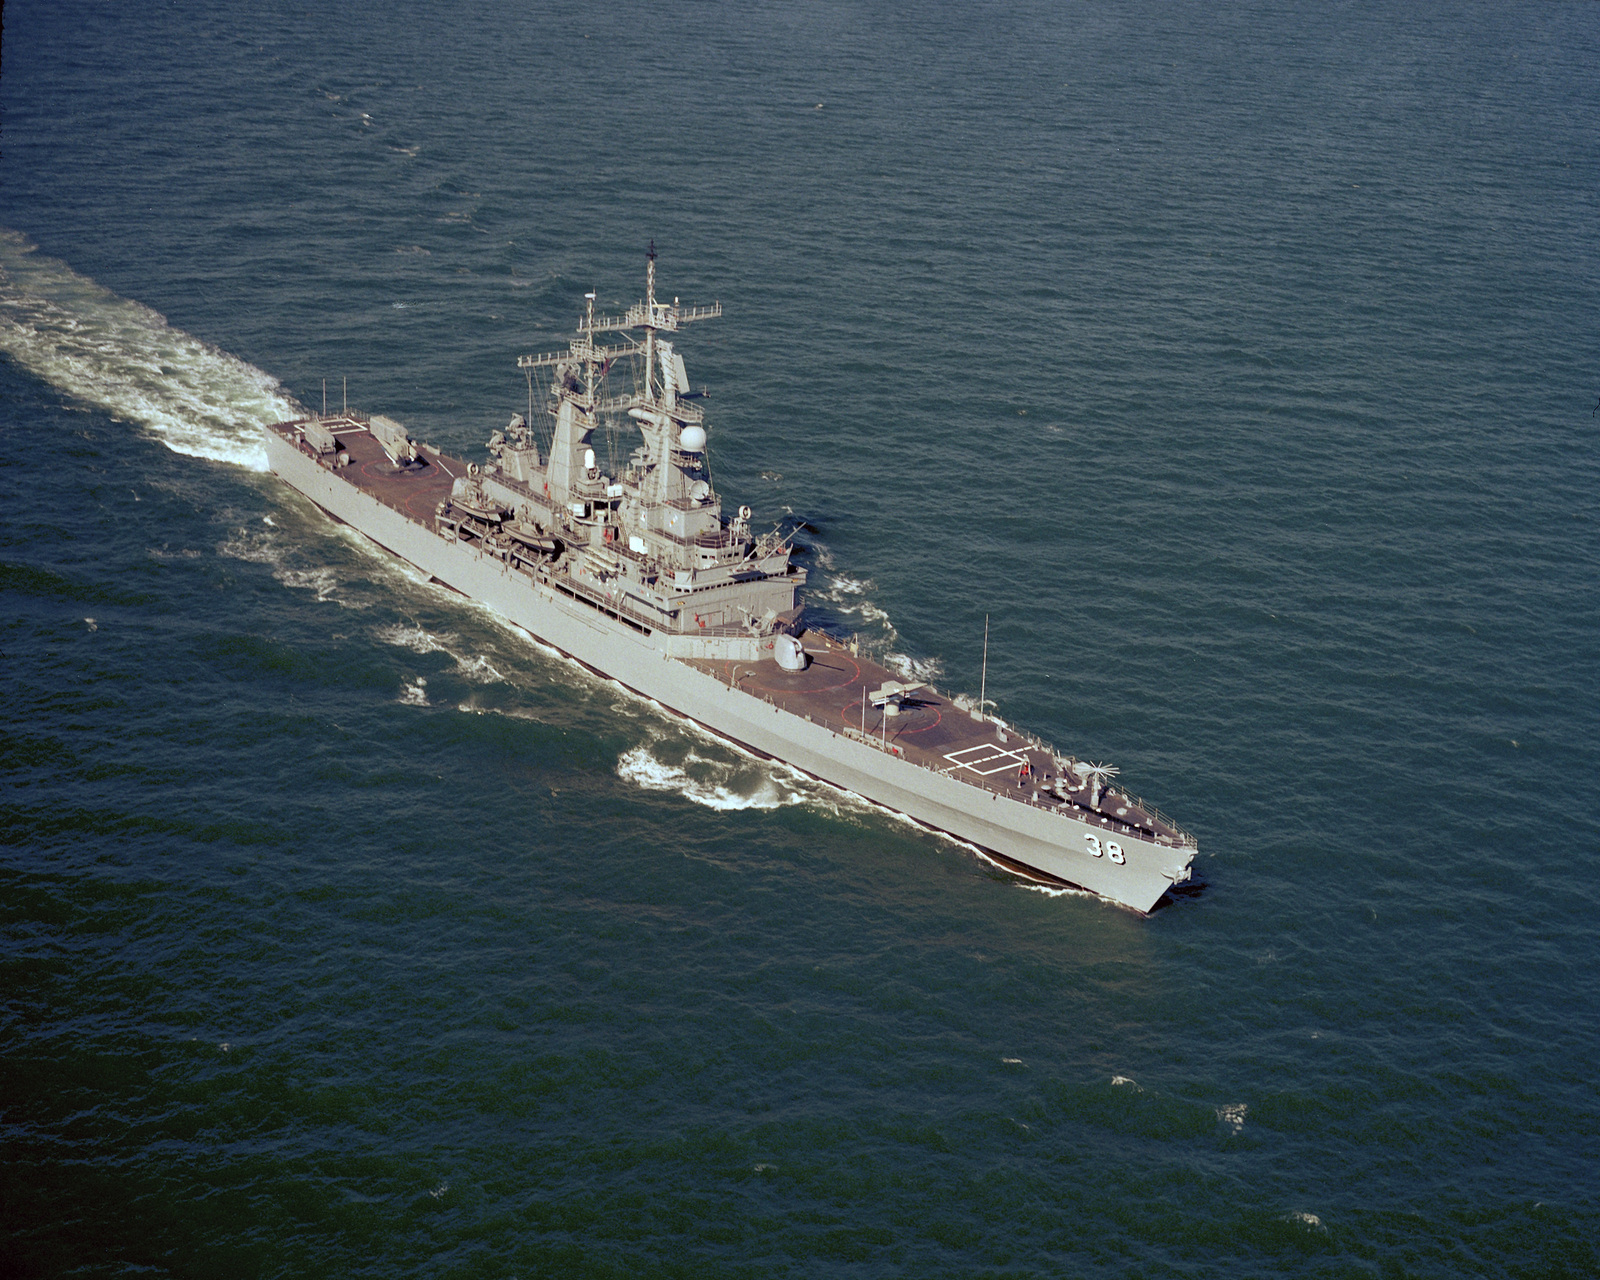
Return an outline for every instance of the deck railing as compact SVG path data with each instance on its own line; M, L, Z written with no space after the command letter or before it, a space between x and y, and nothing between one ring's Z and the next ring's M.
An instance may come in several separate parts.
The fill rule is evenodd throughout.
M1070 801L1053 798L1047 801L1040 798L1042 793L1036 791L1006 797L1051 813L1069 812L1080 821L1101 826L1112 832L1155 838L1159 842L1192 849L1199 847L1197 840L1179 827L1157 809L1136 798L1129 797L1141 810L1169 831L1170 835L1133 824L1112 816L1084 809ZM844 723L837 728L824 724L831 731L878 749L932 773L951 778L996 796L1008 794L988 785L980 776L971 775L958 764L943 769L924 762L911 760L900 745ZM770 695L763 695L763 700L781 709L788 710Z

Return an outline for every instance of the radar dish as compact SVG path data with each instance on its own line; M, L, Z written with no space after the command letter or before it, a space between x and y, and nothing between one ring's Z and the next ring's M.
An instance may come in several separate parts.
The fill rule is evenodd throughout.
M1090 806L1098 810L1109 781L1121 772L1117 767L1103 764L1085 764L1079 766L1080 775L1088 781L1090 788Z

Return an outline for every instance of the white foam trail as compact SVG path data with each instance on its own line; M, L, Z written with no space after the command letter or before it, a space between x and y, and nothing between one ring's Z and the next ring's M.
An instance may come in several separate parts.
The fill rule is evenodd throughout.
M219 544L217 549L219 554L245 562L277 566L281 564L283 553L277 545L273 534L242 528L237 531L235 536Z
M1227 1126L1233 1135L1239 1134L1244 1126L1248 1110L1248 1105L1243 1103L1225 1105L1216 1109L1219 1122Z
M1078 889L1064 886L1058 886L1019 881L1018 887L1026 891L1038 893L1044 896L1053 898L1072 897L1092 898L1096 896L1086 890ZM1008 868L1001 867L1001 869L1009 871L1013 875L1017 874Z
M418 654L441 652L455 660L457 674L470 681L481 684L506 683L506 678L482 655L465 656L450 646L460 643L460 637L454 633L435 635L418 625L406 626L397 624L377 629L375 635L381 642L404 648Z
M505 677L480 654L467 659L456 655L451 655L456 657L458 674L464 678L476 683L505 683Z
M933 683L943 675L942 663L937 658L919 659L902 653L892 652L884 655L884 663L907 680L917 680Z
M0 348L32 373L75 398L142 427L175 452L265 471L269 468L260 431L264 425L302 415L304 411L268 374L172 326L155 310L119 296L61 262L40 253L24 235L0 227Z
M855 578L830 572L827 590L813 589L808 598L828 605L839 617L856 617L864 628L876 629L877 634L863 638L866 650L906 679L934 682L944 674L942 664L938 658L917 658L893 648L900 642L900 635L889 614L870 599L868 594L876 584L869 578ZM831 567L832 561L830 557L826 563Z
M343 607L358 607L338 597L342 584L334 570L323 565L305 569L292 568L284 563L285 551L278 541L277 527L264 517L265 530L239 529L234 537L217 545L219 554L246 562L269 566L275 579L287 587L312 591L318 602L334 602Z
M855 610L866 622L880 625L884 630L887 636L891 641L898 638L898 633L893 626L887 613L869 600L864 599ZM842 612L850 612L850 609L841 609Z
M405 705L424 707L429 705L425 690L426 684L426 679L418 676L413 683L404 686L398 701Z
M408 627L397 624L377 629L375 635L381 642L406 649L418 654L441 652L450 653L449 644L460 640L453 632L438 637L416 624Z
M883 633L882 644L893 644L899 637L887 613L865 596L876 585L869 579L858 579L840 575L829 575L830 589L813 591L813 598L831 604L834 611L842 615L857 615L865 624L881 626Z
M349 607L346 602L338 598L340 583L335 573L329 569L296 570L279 567L273 570L273 577L288 587L312 591L317 602L334 602L343 607Z
M676 793L694 802L715 810L774 809L785 805L803 803L807 797L784 787L771 775L762 776L753 792L745 794L730 785L737 767L706 760L690 750L681 767L657 760L647 744L633 748L619 759L616 771L620 777L646 790ZM696 772L711 775L699 778L689 770L698 765Z

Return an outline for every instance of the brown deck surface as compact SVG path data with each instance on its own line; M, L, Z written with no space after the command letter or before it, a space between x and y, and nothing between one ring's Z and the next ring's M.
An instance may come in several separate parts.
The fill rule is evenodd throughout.
M1099 812L1089 809L1087 788L1072 788L1073 803L1064 803L1050 791L1057 772L1051 751L989 720L979 720L927 687L906 695L897 716L870 706L871 694L898 676L824 634L807 631L803 641L812 661L803 672L787 672L769 658L759 662L695 661L690 663L723 681L837 732L864 739L908 760L988 790L1054 810L1063 810L1114 833L1135 833L1177 846L1185 837L1159 814L1116 791L1106 792ZM869 699L863 712L863 689Z
M761 661L692 660L690 664L727 683L837 732L860 738L915 763L988 790L1054 810L1065 810L1112 833L1133 833L1176 846L1188 839L1158 812L1114 790L1103 795L1100 811L1090 810L1088 788L1073 788L1071 802L1063 802L1049 790L1057 780L1053 753L1016 733L973 716L927 687L907 695L897 716L863 703L863 696L900 677L820 632L807 632L803 639L811 660L804 672L785 672L771 657ZM466 473L465 461L424 452L415 466L398 468L360 420L324 420L350 456L350 464L335 473L427 528L432 528L438 505L448 498L455 478ZM296 423L283 423L272 428L292 440Z
M438 504L449 497L454 478L466 474L466 463L446 456L420 452L418 463L410 468L397 467L362 423L353 419L326 419L322 424L333 431L350 457L350 464L334 473L426 527L432 529ZM272 428L292 441L296 423L284 423Z

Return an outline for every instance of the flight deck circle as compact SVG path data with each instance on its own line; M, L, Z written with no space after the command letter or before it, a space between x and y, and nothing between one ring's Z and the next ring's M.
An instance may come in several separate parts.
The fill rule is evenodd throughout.
M901 722L911 720L924 712L932 712L932 719L920 724L898 724L891 729L890 737L896 737L901 735L924 733L936 727L942 722L942 709L931 705L903 706L894 720ZM846 704L840 711L840 718L846 726L859 729L861 708L859 704ZM877 708L871 708L872 712L881 715Z
M829 652L828 657L841 659L850 666L852 674L845 679L835 683L813 685L805 680L806 676L816 671L835 671L840 669L813 660L804 672L785 673L780 670L771 673L790 677L782 683L768 683L765 678L768 674L765 661L753 665L743 662L729 662L724 664L729 680L733 680L735 667L748 667L751 674L739 680L739 685L747 691L758 690L765 693L784 694L788 693L814 695L848 687L862 679L859 665L852 659L842 654Z

